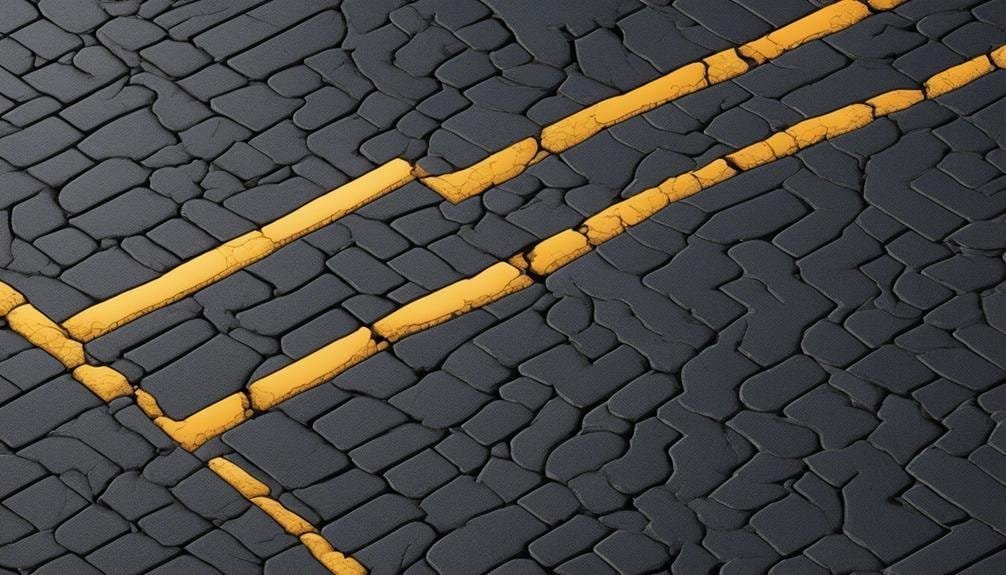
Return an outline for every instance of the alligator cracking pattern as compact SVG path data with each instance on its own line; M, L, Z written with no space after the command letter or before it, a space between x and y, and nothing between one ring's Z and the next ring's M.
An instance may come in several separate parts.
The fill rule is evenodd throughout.
M681 0L647 5L628 0L564 3L461 1L27 2L0 5L0 309L7 325L0 332L0 573L329 573L626 573L787 572L996 573L1006 561L1002 422L1004 368L1003 96L1005 92L1002 2Z

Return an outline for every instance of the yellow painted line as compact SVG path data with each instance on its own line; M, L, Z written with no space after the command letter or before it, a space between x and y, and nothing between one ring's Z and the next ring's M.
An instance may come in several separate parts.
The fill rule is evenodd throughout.
M658 185L617 203L586 219L579 228L562 231L538 243L526 252L518 253L505 262L498 262L472 277L455 282L403 306L380 319L370 328L363 328L249 385L254 411L263 411L318 385L403 337L429 328L500 299L533 284L530 272L538 276L546 276L653 215L671 202L686 198L746 171L794 154L800 150L865 126L876 119L914 105L927 97L923 90L893 90L822 115L806 119L764 140L737 150L694 170L666 179ZM965 64L963 70L982 70L981 74L962 72L960 66L936 74L926 83L954 82L957 88L990 72L990 56L982 55ZM993 54L1006 55L1001 49ZM1006 57L995 61L1006 63Z
M251 404L257 411L264 411L291 397L314 387L385 348L388 343L375 341L369 328L360 328L355 332L337 340L298 360L252 383L249 387Z
M134 394L134 389L125 376L113 368L106 366L93 366L85 364L73 369L72 376L107 403L119 397L126 397Z
M527 138L509 146L466 168L442 175L420 177L420 181L453 203L457 203L517 176L528 167L547 156L547 152L541 152L536 138Z
M882 7L876 1L872 7L868 2L852 0L841 0L749 43L745 44L738 48L740 54L759 63L764 63L798 46L837 31L843 30L864 19L871 14L871 8L877 11L891 9ZM887 2L893 7L900 3Z
M529 286L533 281L527 270L544 277L656 213L672 201L680 200L750 169L790 156L805 148L865 126L876 119L964 86L996 70L1006 68L1006 46L934 75L924 83L924 90L894 90L801 122L762 141L737 150L698 169L676 176L587 218L579 229L562 231L504 262L499 262L474 276L451 284L403 306L375 323L372 329L363 328L249 385L250 396L240 391L177 422L166 417L149 392L134 390L137 405L184 448L192 450L250 417L323 382L401 338L439 324ZM127 378L110 367L85 365L81 344L27 302L20 293L0 281L0 313L17 332L73 369L74 376L104 399L129 395ZM302 542L332 573L366 573L359 563L334 549L309 523L268 496L268 487L231 463L217 457L213 470Z
M24 303L8 311L6 319L11 329L36 346L44 350L64 364L67 368L72 369L85 363L85 355L83 345L69 337L66 331L29 303Z
M253 414L248 396L240 392L227 397L181 421L174 421L164 415L153 396L141 389L134 389L125 376L112 367L86 365L83 344L70 338L64 330L29 303L22 294L4 282L0 282L0 317L5 319L11 329L57 359L72 371L72 376L107 403L118 397L134 395L137 404L152 420L184 449L193 451L209 439L217 436L239 424ZM313 525L271 497L267 486L228 460L219 457L208 461L207 466L268 515L288 533L298 538L314 557L334 575L363 575L368 572L359 562L334 549Z
M249 398L244 392L234 393L202 409L182 420L174 420L166 416L157 404L156 399L144 390L138 388L135 392L137 399L137 403L153 422L184 449L194 451L206 442L237 426L252 415Z
M531 285L533 279L529 273L546 276L649 217L673 202L690 196L741 173L791 155L807 147L858 129L879 118L972 82L999 67L1006 67L1006 46L931 76L924 84L926 90L894 90L800 122L761 141L735 151L694 170L667 179L660 184L614 204L585 220L577 229L564 230L503 262L497 263L470 278L463 279L405 305L375 322L371 328L362 328L250 384L246 392L237 392L179 421L167 418L147 391L135 390L137 403L169 436L190 451L255 415L320 384L387 347L389 343L457 317ZM0 303L10 309L7 319L14 329L73 368L75 377L103 398L129 395L130 386L123 376L110 368L83 365L83 352L79 345L5 284L0 284Z
M242 235L181 264L164 275L83 310L64 322L63 327L78 341L87 342L145 314L170 304L230 275L263 258L285 245L355 210L412 180L412 166L403 160L394 160L312 201L258 230Z
M12 287L0 281L0 317L4 317L12 310L18 306L26 303L24 296Z
M325 540L311 523L285 507L282 503L270 497L270 490L266 485L232 462L222 457L216 457L207 462L208 467L251 502L267 514L289 534L299 538L317 560L336 575L363 575L368 571L356 560L337 551Z
M709 86L726 81L803 44L847 28L876 12L892 9L906 0L840 0L737 48L728 49L681 67L628 92L603 100L543 128L540 135L519 141L466 168L442 175L430 175L405 160L395 159L295 210L260 229L238 237L189 260L159 277L85 309L64 322L63 327L74 339L85 343L145 314L168 305L236 272L267 256L292 241L354 211L417 178L450 201L457 203L515 177L550 154L559 153L611 126Z
M552 153L559 153L608 127L711 85L734 78L748 71L752 63L761 64L773 59L805 43L848 28L871 14L869 3L856 0L842 0L823 8L735 49L729 49L681 67L659 78L623 94L599 102L545 127L541 134L541 148ZM880 11L892 8L897 4L890 1L890 7L874 6L872 11Z
M963 86L995 70L994 62L1006 68L1006 52L1003 47L988 55L983 55L934 75L925 82L925 90L895 90L880 94L861 103L854 103L828 113L804 120L763 140L740 149L695 170L669 178L658 185L619 202L586 219L577 230L566 230L540 242L529 251L526 257L532 272L541 276L547 275L623 232L628 228L647 219L672 202L688 197L743 172L794 154L805 148L863 127L876 119L907 108L928 98L933 98Z
M374 323L374 332L391 342L441 323L529 286L533 281L518 268L506 262L498 262L471 278L463 279L407 304Z

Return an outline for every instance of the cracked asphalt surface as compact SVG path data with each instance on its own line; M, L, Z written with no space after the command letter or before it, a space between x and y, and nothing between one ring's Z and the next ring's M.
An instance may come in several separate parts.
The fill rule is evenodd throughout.
M0 331L0 573L330 573L298 536L206 465L223 457L263 483L270 497L311 525L333 547L374 573L807 574L825 573L998 574L1006 568L1006 74L1000 68L962 87L683 198L523 290L389 345L353 367L187 452L161 430L133 396L104 402L73 378L65 365L4 323ZM0 2L0 280L57 323L269 222L398 157L434 175L464 168L595 102L626 92L687 64L753 40L832 3L806 0L417 0L41 0ZM610 205L814 116L893 90L919 88L930 76L1006 45L1006 1L1002 0L909 0L717 84L627 119L473 197L454 203L416 180L218 281L85 344L88 362L112 367L155 398L164 416L180 421L401 307L574 226Z

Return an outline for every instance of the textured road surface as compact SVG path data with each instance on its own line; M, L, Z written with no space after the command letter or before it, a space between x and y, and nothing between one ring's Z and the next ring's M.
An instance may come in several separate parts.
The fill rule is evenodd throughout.
M999 70L953 92L725 182L677 203L522 292L402 340L330 381L251 419L189 454L161 432L129 397L105 404L72 378L61 363L6 327L0 330L0 573L327 573L302 544L205 466L223 455L268 484L273 498L311 523L335 547L376 573L830 573L981 574L1006 572L1006 71ZM57 322L272 220L393 158L405 158L436 174L464 167L591 103L626 91L690 62L753 39L828 4L804 0L342 0L3 0L0 4L0 277ZM928 76L1006 44L1006 0L911 0L741 75L622 123L480 195L454 205L416 181L201 291L86 344L89 359L112 366L155 397L166 415L180 420L405 303L483 269L623 198L812 116L897 88L917 88Z

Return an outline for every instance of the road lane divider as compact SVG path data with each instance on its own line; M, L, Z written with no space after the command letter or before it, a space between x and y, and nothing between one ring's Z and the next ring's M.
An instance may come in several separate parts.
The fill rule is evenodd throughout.
M848 28L874 13L894 9L907 0L839 0L736 48L730 48L682 66L632 90L600 101L544 127L539 135L518 141L467 167L443 174L428 174L420 167L401 159L395 159L331 191L258 229L226 242L185 262L154 279L86 308L63 322L63 328L78 341L85 343L146 314L177 301L258 261L291 242L360 208L390 192L417 180L452 202L457 203L520 175L529 167L551 154L558 154L614 125L707 87L733 79L804 44ZM948 88L934 85L934 89Z
M362 328L250 384L247 392L234 393L178 422L166 417L151 394L131 386L125 376L110 367L88 365L81 342L34 307L14 288L0 281L0 314L12 330L62 362L82 384L106 401L131 394L140 408L166 433L187 450L193 450L255 415L322 383L403 338L503 298L552 273L655 214L671 202L681 200L744 172L791 155L801 150L868 125L875 120L968 85L998 69L1006 69L1006 46L933 75L918 89L893 90L798 123L759 142L741 148L699 168L664 180L658 185L616 203L586 219L578 228L565 230L543 240L503 262L498 262L472 277L455 282L403 306L374 323L373 328ZM295 513L265 502L260 507L286 529L299 532L300 541L334 573L360 573L363 567L333 549L317 532L308 530ZM244 478L237 483L248 489L251 484Z
M248 396L242 392L231 395L178 422L167 418L152 395L141 389L133 387L124 375L111 367L87 364L82 344L72 338L57 324L28 302L22 294L4 282L0 282L0 318L5 319L9 328L58 360L69 370L74 378L107 403L119 397L133 396L137 405L152 421L185 450L193 451L208 440L238 425L253 414ZM217 456L206 463L209 468L264 512L286 532L296 537L321 564L335 575L364 575L368 571L357 561L334 549L313 525L271 497L267 486L230 461Z
M367 327L336 340L320 350L250 384L253 411L263 411L318 385L401 339L498 300L533 284L536 278L543 278L652 216L672 202L682 200L744 172L795 154L801 150L863 127L879 118L908 108L930 97L924 89L890 91L818 116L806 119L761 141L736 150L693 170L666 179L658 185L622 200L587 218L577 228L561 231L504 261L498 262L471 277L459 280L402 306ZM925 84L939 86L950 83L959 88L991 72L990 62L1006 68L1006 47L935 74ZM946 91L932 91L937 97Z
M287 508L280 502L270 496L271 492L268 486L233 462L223 457L216 457L208 461L207 466L249 501L268 515L289 534L298 538L318 561L336 575L362 575L368 572L358 561L334 549L331 545L310 522Z

